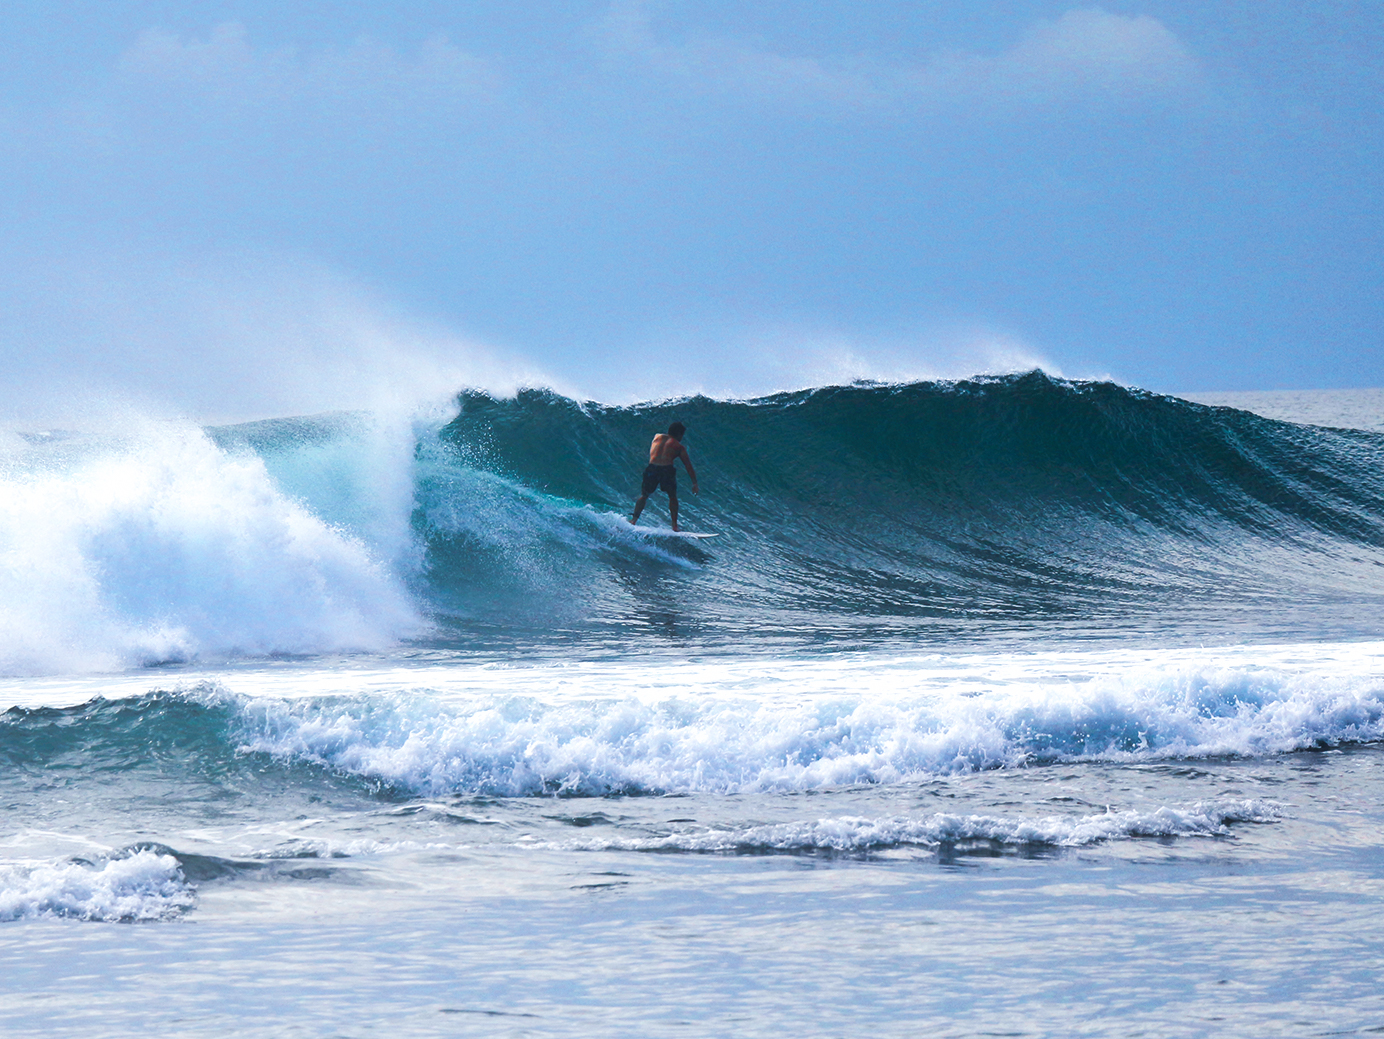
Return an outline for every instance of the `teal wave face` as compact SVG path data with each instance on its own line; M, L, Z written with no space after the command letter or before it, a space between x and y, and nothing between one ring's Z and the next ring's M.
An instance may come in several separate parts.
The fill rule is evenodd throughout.
M248 745L275 730L245 698L205 685L188 690L151 692L123 699L99 698L68 707L12 708L0 713L0 789L16 797L36 783L44 788L56 786L80 792L67 810L60 801L47 810L77 814L129 796L131 790L158 790L167 803L162 808L154 798L153 810L159 811L197 802L220 803L228 817L236 812L238 800L258 792L295 789L318 800L389 796L376 779L350 776L321 766L320 762L275 758Z
M505 400L463 393L458 415L421 454L414 527L427 546L433 593L444 607L474 620L703 634L904 636L1034 621L1100 629L1162 617L1195 626L1300 624L1304 610L1318 614L1311 623L1373 624L1384 557L1384 438L1372 433L1298 426L1102 383L1070 383L1035 373L958 382L830 387L734 403L698 398L625 409L581 403L536 390ZM684 526L724 535L699 547L624 537L613 519L629 511L650 437L675 418L685 423L703 494L682 493ZM656 494L651 521L667 522Z

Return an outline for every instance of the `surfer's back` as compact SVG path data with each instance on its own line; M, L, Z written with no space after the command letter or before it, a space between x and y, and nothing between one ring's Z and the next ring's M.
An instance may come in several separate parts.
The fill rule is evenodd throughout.
M683 455L683 446L679 440L666 433L660 433L655 435L651 444L649 459L651 465L672 465L677 459Z

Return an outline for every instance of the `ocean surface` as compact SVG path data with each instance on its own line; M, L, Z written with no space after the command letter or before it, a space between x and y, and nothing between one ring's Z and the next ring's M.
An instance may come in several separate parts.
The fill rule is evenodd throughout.
M1364 1036L1384 1033L1384 401L1379 391L1186 399L1032 373L948 382L827 387L741 401L689 399L615 408L530 389L505 400L467 390L440 414L327 414L219 427L126 419L108 428L3 431L0 446L0 1033L19 1036ZM631 531L626 520L651 435L683 420L702 494L682 483L682 526L720 536L702 542ZM655 496L640 526L667 526L666 499Z

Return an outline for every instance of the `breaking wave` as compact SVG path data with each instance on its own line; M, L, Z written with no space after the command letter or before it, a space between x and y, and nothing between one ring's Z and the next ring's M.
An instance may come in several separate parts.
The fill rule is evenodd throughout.
M830 387L743 401L689 400L613 408L528 390L506 400L465 392L449 421L332 415L205 429L163 423L103 434L30 433L0 450L0 674L106 670L167 661L382 650L411 638L507 645L598 640L672 639L707 646L775 641L860 642L1107 634L1113 630L1362 637L1376 633L1384 590L1384 434L1288 424L1103 383L1067 382L1038 373L954 382ZM702 496L684 495L684 524L722 535L707 543L631 535L625 520L650 435L679 417L702 476ZM659 495L645 523L661 523Z

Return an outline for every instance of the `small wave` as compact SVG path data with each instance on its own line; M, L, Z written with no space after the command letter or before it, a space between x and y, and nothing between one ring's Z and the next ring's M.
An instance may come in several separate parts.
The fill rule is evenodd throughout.
M416 852L447 851L455 850L460 845L446 842L422 842L410 840L385 841L367 838L340 840L325 838L293 838L268 849L262 849L250 853L252 858L264 862L279 862L303 859L344 859L362 856L383 855Z
M1218 757L1251 757L1384 739L1384 681L1367 674L1298 674L1257 666L1143 668L1077 682L999 683L976 695L908 692L909 672L886 667L842 673L841 682L876 689L871 694L812 693L813 676L798 674L804 698L785 701L793 675L775 681L774 698L675 695L649 702L632 698L594 697L556 701L540 695L485 694L446 704L424 694L293 702L262 700L244 702L238 734L243 749L365 777L410 795L593 796L686 793L735 794L907 782L937 775L1065 761L1137 762ZM706 682L745 682L744 675L714 673Z
M1170 837L1228 837L1231 823L1268 823L1282 818L1281 807L1269 801L1246 801L1200 802L1180 808L1164 806L1148 811L1134 810L1077 816L1051 816L1033 819L939 813L922 818L902 817L881 818L841 817L812 821L681 832L646 838L614 838L565 842L555 846L577 850L667 851L739 853L824 851L854 853L910 846L932 848L981 842L1008 847L1074 848L1123 839Z
M175 856L144 848L93 861L77 859L50 862L0 864L0 921L53 917L110 922L158 921L177 917L193 907L196 897Z
M1384 740L1384 689L1378 646L1182 651L1157 660L1055 654L1049 657L737 659L651 666L642 660L554 669L450 668L434 673L448 685L293 698L250 696L208 685L61 708L15 708L0 715L0 762L21 770L88 770L133 760L199 780L252 770L281 784L326 784L362 794L414 798L773 793L916 782L937 776L1065 762L1143 763L1183 759L1250 758ZM612 695L612 690L644 687L643 697Z

